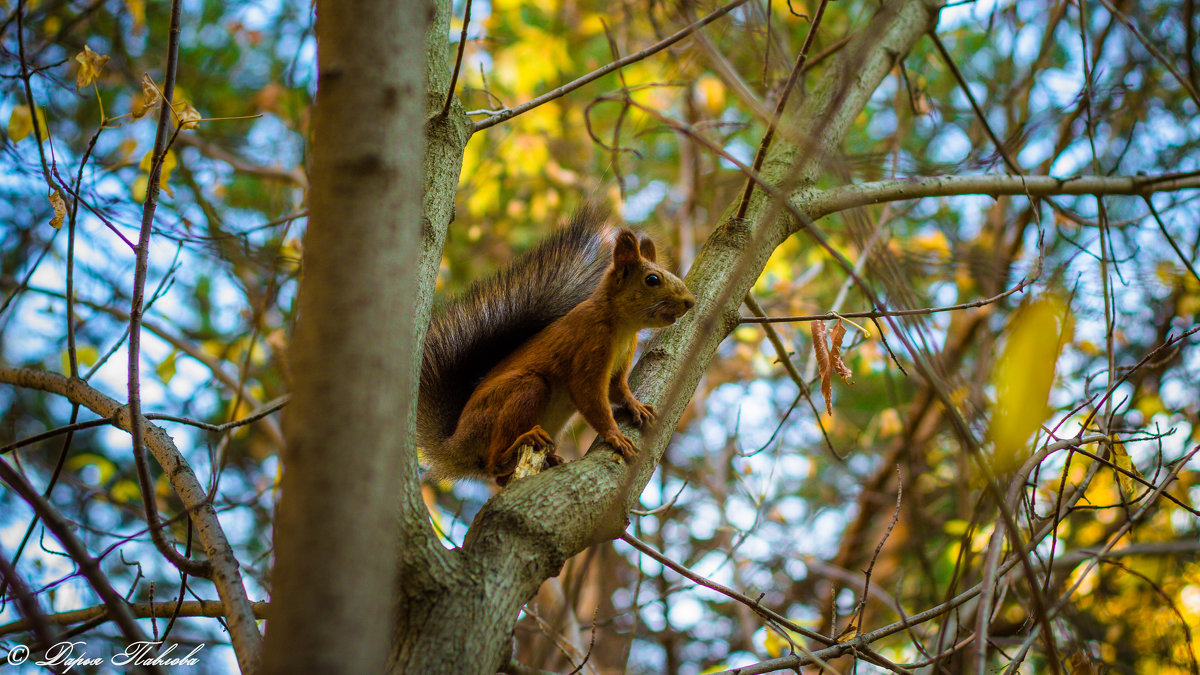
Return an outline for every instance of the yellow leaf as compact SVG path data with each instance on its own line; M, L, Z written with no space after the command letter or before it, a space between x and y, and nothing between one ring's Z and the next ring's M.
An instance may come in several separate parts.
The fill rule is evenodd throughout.
M887 438L897 435L903 431L903 425L898 411L894 408L887 408L880 413L879 418L880 422L879 431L880 438Z
M1159 395L1151 393L1138 398L1135 407L1142 413L1144 421L1148 422L1154 415L1166 412L1166 407Z
M1021 307L1010 319L1008 340L993 372L992 379L997 398L988 434L994 444L995 459L998 470L1005 471L1017 468L1026 456L1025 446L1030 437L1050 415L1047 406L1058 357L1063 344L1070 339L1072 320L1063 301L1055 295L1049 295Z
M7 129L8 136L15 144L34 132L33 119L30 114L28 106L22 105L13 107ZM42 109L37 109L37 119L42 137L46 136L47 129Z
M945 234L939 230L920 234L909 240L906 246L909 250L928 255L933 254L943 257L949 257L951 252L951 246Z
M147 194L148 176L145 174L140 174L130 187L130 192L132 197L135 201L140 203L145 201Z
M1111 448L1111 460L1115 466L1125 471L1115 471L1119 483L1125 495L1131 497L1137 494L1140 483L1125 472L1129 472L1137 476L1142 477L1125 449L1124 444L1119 442L1115 434Z
M761 330L756 326L748 324L739 327L733 331L733 336L736 341L749 344L757 344L761 342L762 336Z
M700 102L706 112L713 115L718 115L724 110L726 99L726 88L719 78L711 74L705 74L696 81L696 92Z
M131 480L121 480L114 485L109 492L110 497L116 504L121 504L140 501L141 497L141 492L137 483Z
M99 353L97 348L93 346L85 346L87 345L77 347L76 352L77 359L80 364L87 366L92 366L99 360Z
M89 85L98 78L102 69L110 57L106 55L97 54L89 46L85 45L83 50L75 56L75 60L79 65L76 78L77 89L81 89Z
M781 634L774 628L767 628L762 638L762 646L767 655L773 658L776 658L786 653L791 652L792 647L788 640L789 636L795 644L804 644L805 638L790 630L786 630L786 636ZM806 623L805 620L793 618L792 621L797 624L801 625Z
M116 153L117 163L122 164L128 162L133 153L136 149L137 145L137 140L133 138L125 138L119 145Z
M163 159L160 175L160 188L166 191L173 198L173 189L169 186L168 181L171 173L177 165L177 159L174 151L168 151Z
M163 385L167 385L176 373L177 365L177 351L172 351L170 355L161 362L156 368L156 373L160 379Z
M859 615L855 615L850 622L836 638L839 643L846 642L851 640L858 636L859 630L858 624L861 617Z
M219 358L226 358L229 347L225 342L214 339L210 339L201 343L201 347L204 352Z
M168 183L170 174L177 165L177 160L174 152L170 149L163 158L161 165L159 180L159 187L164 190L173 197L173 191ZM139 164L139 168L148 174L152 168L153 160L153 150L146 152Z
M81 345L76 348L76 358L79 365L86 366L90 366L96 363L99 357L98 349L93 346ZM70 359L68 350L63 350L61 354L62 370L63 373L70 373Z
M55 214L50 223L53 228L60 229L67 214L67 208L62 195L58 188L54 188L48 196L49 201L53 209Z
M112 461L105 457L91 453L83 453L81 454L73 455L69 458L64 466L69 471L74 472L86 467L91 466L95 467L99 473L98 479L93 485L104 485L116 474L116 466Z
M173 489L170 484L167 474L163 473L158 475L154 480L154 492L156 497L164 499L171 497L173 493Z
M780 635L774 630L768 629L767 634L765 637L763 647L769 657L773 658L777 658L790 649L790 644Z
M970 524L967 521L959 519L952 519L945 522L943 526L943 530L946 534L957 537L961 537L967 530Z
M145 0L125 0L125 5L133 22L133 34L141 34L145 28L146 14Z

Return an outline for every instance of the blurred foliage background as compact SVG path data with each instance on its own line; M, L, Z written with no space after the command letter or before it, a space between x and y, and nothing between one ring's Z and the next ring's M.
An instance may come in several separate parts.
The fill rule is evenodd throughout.
M1195 325L1200 303L1195 191L1181 190L1144 198L947 196L898 201L832 214L819 224L892 308L951 306L1021 290L977 307L898 320L938 374L929 382L891 358L882 322L850 327L845 356L854 384L833 383L833 415L825 414L807 325L774 324L806 388L789 376L760 325L742 324L724 344L685 416L631 531L682 564L825 634L873 628L939 604L980 581L990 534L1002 524L935 393L941 387L981 439L1001 422L1003 360L1013 381L1040 374L1050 394L1018 416L1028 425L1016 465L1048 442L1102 432L1117 441L1049 455L1030 477L1017 520L1027 535L1048 521L1063 487L1088 483L1086 495L1035 551L1045 598L1065 603L1052 622L1058 652L1073 672L1196 673L1200 599L1197 464L1200 361L1195 335L1145 356ZM202 117L175 140L152 238L142 384L144 409L220 425L266 407L289 391L288 346L304 224L305 148L315 84L313 17L308 3L186 1L176 96ZM857 120L820 186L934 175L1005 174L1005 154L1026 174L1191 177L1200 172L1196 16L1192 3L1116 0L1084 3L980 0L943 9L937 32L1002 146L1000 151L930 39L902 58ZM0 363L72 374L67 338L66 279L73 275L77 376L122 401L133 256L155 123L131 114L145 104L143 73L161 84L167 30L164 6L139 0L31 0L6 0L0 30L0 153ZM437 291L444 298L536 241L586 199L613 202L625 219L649 230L682 272L743 188L742 173L626 98L692 129L747 164L766 130L753 106L773 108L810 26L815 1L753 1L688 40L474 136L468 144ZM744 606L691 583L620 542L591 547L545 587L517 626L520 662L569 672L592 645L586 671L644 673L714 671L778 656L790 647ZM58 397L0 386L0 447L77 527L118 589L137 600L214 597L208 582L181 579L149 545L127 435L104 425L27 444L21 440L87 417ZM479 0L472 4L457 94L475 121L656 42L718 6L711 3ZM255 599L267 599L280 438L278 414L217 434L178 422L161 422L210 487ZM870 309L826 253L798 235L777 249L752 294L770 316ZM48 612L94 605L97 600L18 496L0 491L0 550L26 575ZM965 672L964 642L975 627L971 604L875 645L882 656L913 665L951 651L927 672ZM1036 617L1019 576L997 600L988 664L999 669L1021 658L1020 672L1048 672L1043 643L1022 650ZM795 97L801 97L877 4L845 0L828 4ZM448 546L458 542L493 487L426 484L426 500ZM216 619L180 617L171 641L209 644L213 673L234 667ZM1148 488L1174 471L1173 502L1157 498L1105 562L1090 569L1080 551L1105 545L1149 500ZM49 134L40 147L72 214L56 229L27 97L22 54L35 107ZM91 82L78 87L84 47L109 58ZM586 449L593 433L580 421L562 444ZM180 505L161 480L158 507L173 516ZM456 50L465 4L455 1L451 43ZM85 634L90 641L117 635L103 623ZM20 618L5 595L0 624ZM28 634L6 633L0 643L11 648Z

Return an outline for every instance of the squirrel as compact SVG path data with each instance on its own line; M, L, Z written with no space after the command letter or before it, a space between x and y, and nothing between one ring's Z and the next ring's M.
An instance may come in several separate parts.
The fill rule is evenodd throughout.
M435 315L427 335L422 360L417 411L418 444L435 477L450 479L467 477L494 478L501 487L511 480L517 461L517 449L525 444L545 452L547 468L563 463L553 440L576 409L601 437L627 460L638 453L634 443L617 429L610 403L623 405L639 427L655 418L654 408L635 399L627 380L640 328L669 326L695 305L695 299L682 280L655 262L656 250L648 236L637 237L631 229L620 229L611 248L605 240L612 236L606 209L587 204L562 228L492 276L479 280Z

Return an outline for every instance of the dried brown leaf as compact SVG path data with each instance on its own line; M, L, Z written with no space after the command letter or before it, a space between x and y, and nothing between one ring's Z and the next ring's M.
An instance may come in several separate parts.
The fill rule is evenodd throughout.
M845 384L851 384L852 373L842 360L842 353L841 348L844 337L847 332L841 319L838 319L830 335L831 344L830 357L832 368L841 378Z
M818 370L821 380L821 390L826 403L827 414L832 414L831 396L832 392L832 371L830 354L826 343L827 331L823 321L818 320L810 323Z
M151 77L147 74L143 74L141 84L143 89L139 101L136 96L133 104L131 114L134 119L139 119L156 107L161 99L161 95L159 90Z
M180 126L184 130L197 128L199 122L202 118L199 112L193 107L191 103L185 102L175 108L177 116L179 120Z
M67 214L67 209L65 201L59 189L55 188L49 193L48 198L55 214L49 224L56 229L60 229Z

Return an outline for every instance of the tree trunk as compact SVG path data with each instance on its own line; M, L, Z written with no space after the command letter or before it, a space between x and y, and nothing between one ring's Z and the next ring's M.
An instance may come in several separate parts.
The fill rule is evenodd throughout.
M405 451L415 386L417 342L412 306L418 272L410 260L420 241L422 216L422 136L411 132L422 124L425 112L423 40L433 9L425 2L391 4L355 0L318 3L319 92L315 111L308 227L304 240L298 323L290 351L296 382L287 414L282 494L276 525L276 563L264 666L268 672L381 672L392 636L390 599L397 546L397 494L419 494L412 451Z

